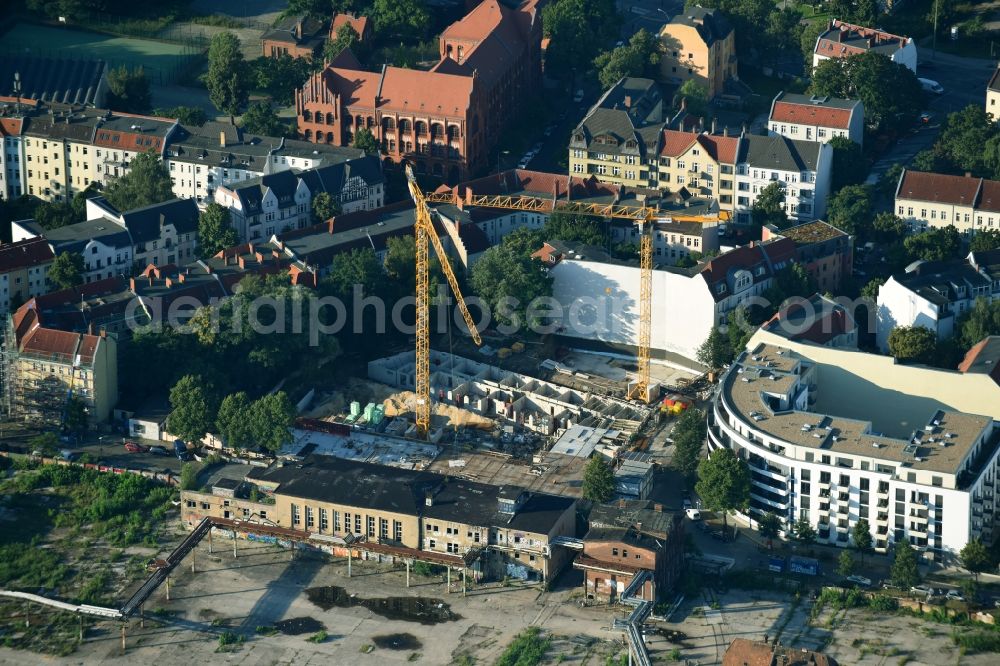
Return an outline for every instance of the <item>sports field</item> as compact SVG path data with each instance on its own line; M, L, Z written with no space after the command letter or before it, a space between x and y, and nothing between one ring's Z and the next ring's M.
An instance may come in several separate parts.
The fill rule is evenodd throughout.
M118 37L86 31L51 27L27 23L18 23L0 37L0 57L16 54L64 58L103 59L111 68L123 65L134 67L143 66L153 84L169 84L180 67L200 51L195 47L160 41Z

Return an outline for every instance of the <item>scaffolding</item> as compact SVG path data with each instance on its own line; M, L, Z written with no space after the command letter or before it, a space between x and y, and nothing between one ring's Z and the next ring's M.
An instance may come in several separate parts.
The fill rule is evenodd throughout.
M39 425L61 424L66 412L69 399L72 395L79 364L79 356L54 353L38 354L24 354L20 351L12 319L8 316L4 332L3 343L0 349L0 390L2 394L2 409L4 418ZM57 365L60 373L55 371Z

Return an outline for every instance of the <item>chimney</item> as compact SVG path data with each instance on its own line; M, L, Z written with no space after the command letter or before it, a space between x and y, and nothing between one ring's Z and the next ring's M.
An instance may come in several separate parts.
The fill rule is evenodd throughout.
M658 512L662 512L663 510L663 505L660 503L654 503L654 511Z
M631 95L626 95L624 98L624 106L626 110L630 109L632 104L632 100Z
M626 501L623 499L619 499L618 504L618 508L622 509L626 508Z
M129 281L129 290L134 293L135 291L135 278L130 276Z
M971 172L970 171L966 171L965 173L965 177L967 178L971 178L972 176Z
M227 144L226 143L226 138L225 131L221 129L220 134L220 147L225 148Z
M334 232L334 217L327 221L329 222L327 224L328 228L328 232L331 236Z
M717 129L717 119L713 116L711 123L711 134L715 136Z
M724 137L728 137L728 126L724 126L723 129L723 135Z
M106 329L102 327L99 334L102 339L106 339L107 337L107 333Z
M425 506L432 507L434 504L433 497L434 499L434 494L432 490L427 490L429 491L425 491Z
M183 284L185 281L186 272L184 273L180 273L177 278L178 282L178 283Z

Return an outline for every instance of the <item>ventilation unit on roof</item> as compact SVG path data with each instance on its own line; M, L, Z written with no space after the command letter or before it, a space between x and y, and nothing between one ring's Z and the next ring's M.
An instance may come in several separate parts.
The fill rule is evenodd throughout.
M933 425L936 426L940 426L941 424L940 420L936 419L933 421Z
M874 448L878 449L882 448L882 445L880 443L876 442L872 442L873 449Z
M913 459L917 462L924 462L924 458L920 457L916 457Z

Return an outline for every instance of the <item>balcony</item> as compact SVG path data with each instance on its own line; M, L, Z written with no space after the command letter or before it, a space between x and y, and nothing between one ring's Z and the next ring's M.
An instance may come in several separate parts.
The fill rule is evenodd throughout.
M881 512L877 514L876 523L881 523L888 524L888 513L881 513Z

